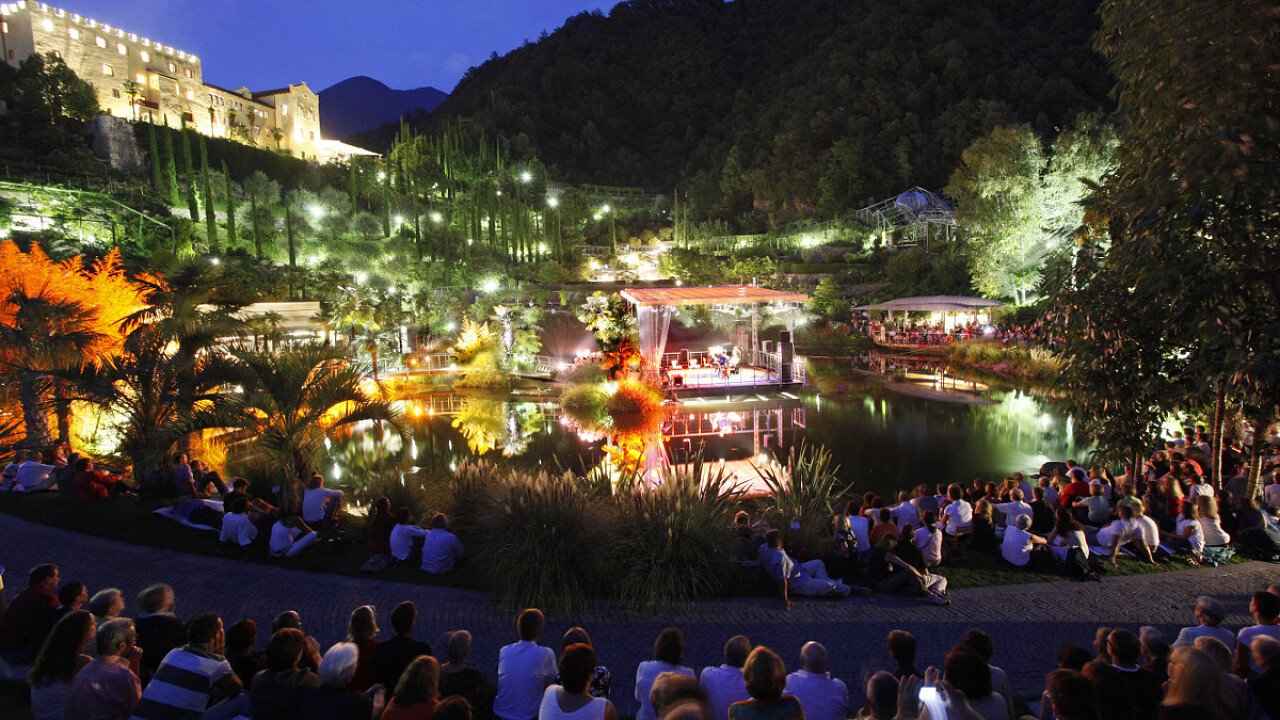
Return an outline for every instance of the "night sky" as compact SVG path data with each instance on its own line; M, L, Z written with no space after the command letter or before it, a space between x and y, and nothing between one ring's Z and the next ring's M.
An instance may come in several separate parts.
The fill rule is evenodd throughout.
M200 56L206 82L229 88L267 89L304 80L316 92L353 75L368 75L400 90L428 85L450 92L468 68L483 62L494 50L500 55L559 27L567 18L580 12L598 9L608 12L616 0L254 0L50 0L50 4Z

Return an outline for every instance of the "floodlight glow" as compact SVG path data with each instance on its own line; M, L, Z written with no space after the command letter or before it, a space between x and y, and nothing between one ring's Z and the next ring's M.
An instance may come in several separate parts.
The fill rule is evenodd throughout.
M393 222L395 226L400 226L404 224L404 217L401 215L395 215L393 218Z
M432 222L438 224L443 221L443 215L439 212L433 212L429 215Z
M363 285L368 281L368 277L367 273L360 272L355 275L355 281L359 284Z
M600 209L601 213L608 213L612 210L610 206L607 202L606 204L602 205Z
M491 277L481 281L480 286L481 291L487 294L491 294L497 292L500 287L500 282L497 278Z
M208 260L212 265L216 266L220 265L220 259L217 257L212 257Z
M307 212L311 215L314 220L319 220L324 217L325 211L323 207L319 205L314 204L307 207Z
M554 208L558 207L559 202L557 196L549 196L546 201L549 207Z
M525 170L520 173L519 178L521 182L526 184L532 181L533 177L532 173L529 170Z
M456 329L456 325L453 321L449 321L445 323L444 328L447 332L451 332Z

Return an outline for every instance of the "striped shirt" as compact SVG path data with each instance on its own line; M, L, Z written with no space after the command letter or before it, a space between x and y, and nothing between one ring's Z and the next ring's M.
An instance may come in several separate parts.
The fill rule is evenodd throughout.
M173 649L167 654L144 692L130 720L172 720L199 719L204 713L214 686L233 671L225 658L187 646Z

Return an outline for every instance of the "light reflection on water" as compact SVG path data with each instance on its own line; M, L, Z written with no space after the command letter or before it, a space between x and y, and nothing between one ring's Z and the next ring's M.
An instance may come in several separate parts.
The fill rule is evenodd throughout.
M987 394L995 403L986 405L955 404L886 393L879 397L866 396L785 398L770 394L732 403L701 400L684 403L671 413L676 420L664 426L672 452L702 446L709 459L750 460L764 453L784 454L804 439L830 448L844 478L860 491L891 492L925 482L967 482L976 477L996 479L1014 471L1033 472L1044 462L1085 455L1088 449L1075 441L1071 422L1040 397L1021 391ZM531 468L582 470L602 460L600 439L580 436L560 420L556 404L444 395L407 401L402 409L411 434L403 439L388 428L365 425L334 436L320 464L342 486L354 490L363 503L398 484L407 493L439 482L465 458L480 457Z

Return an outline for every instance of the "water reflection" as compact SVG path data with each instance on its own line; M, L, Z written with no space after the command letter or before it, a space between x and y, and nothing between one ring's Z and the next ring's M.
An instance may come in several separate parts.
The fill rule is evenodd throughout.
M989 393L991 405L952 404L890 393L835 398L752 395L729 402L693 399L671 407L662 429L667 455L680 455L701 447L709 460L736 464L741 479L751 480L750 463L784 455L804 438L830 448L844 478L862 491L891 492L925 482L935 483L999 477L1014 471L1033 472L1045 461L1083 456L1087 448L1076 443L1070 419L1060 415L1042 398L1026 392ZM410 431L405 438L370 424L334 437L321 464L337 484L353 490L363 504L380 494L431 493L464 458L485 457L520 466L585 471L605 459L605 438L577 434L555 404L443 395L407 400L402 407Z

